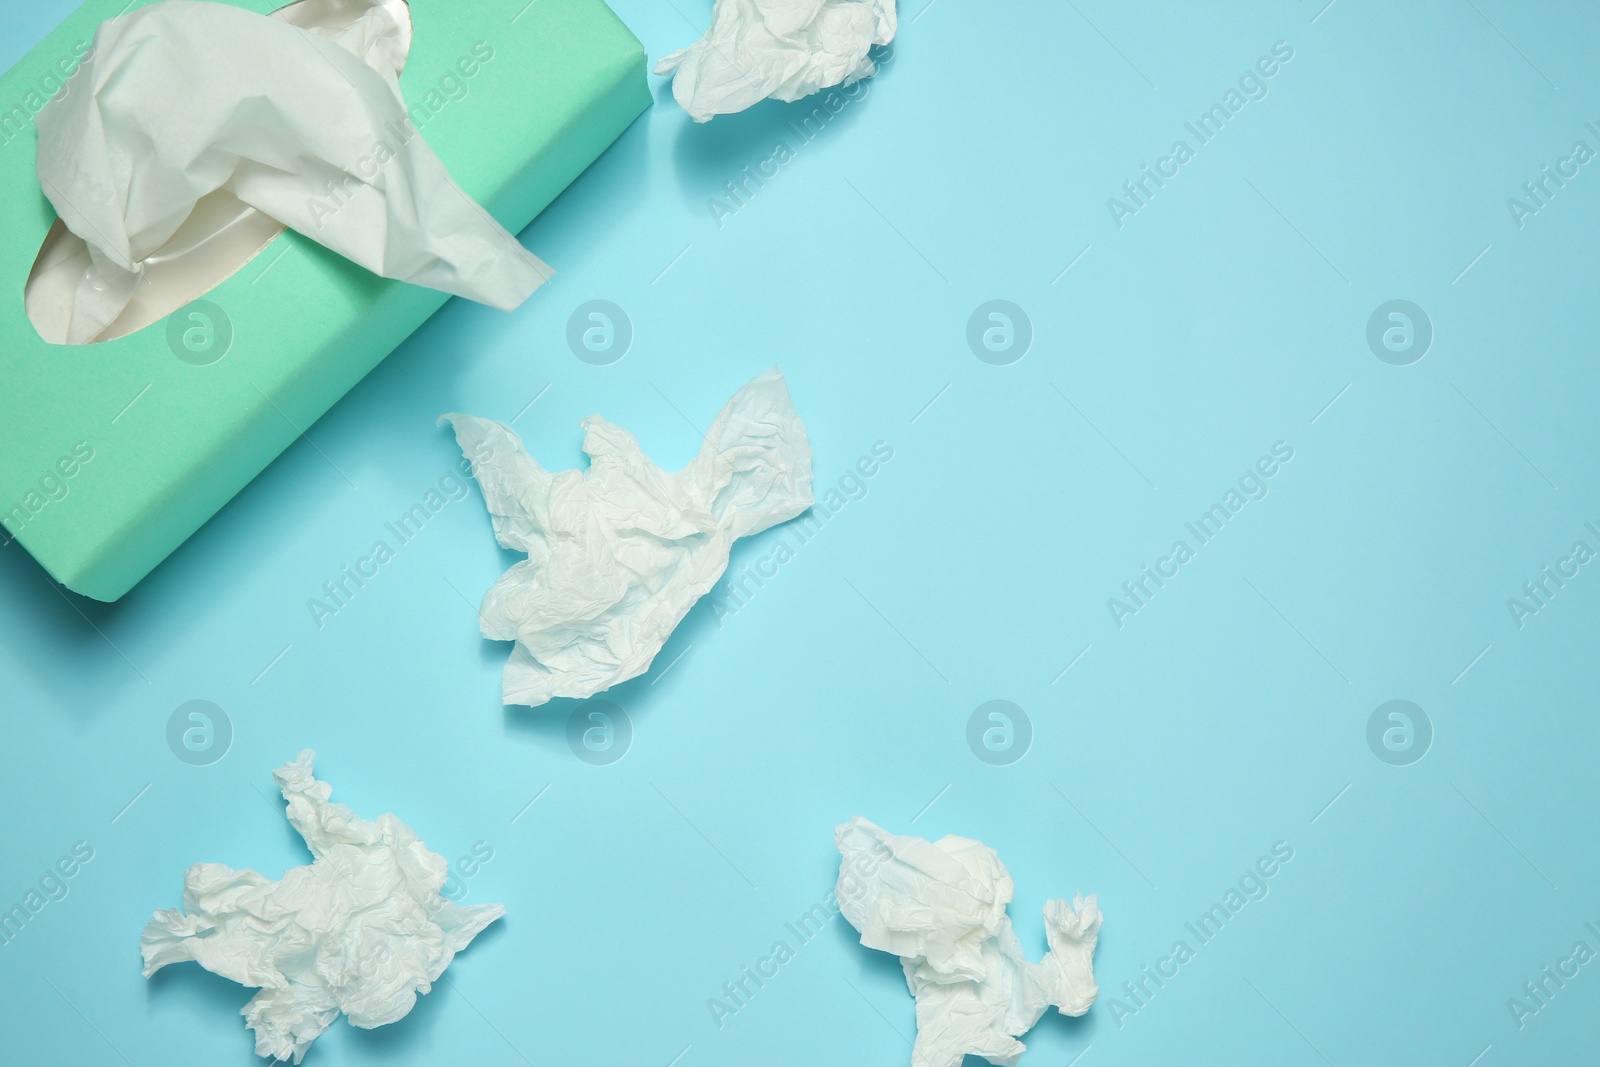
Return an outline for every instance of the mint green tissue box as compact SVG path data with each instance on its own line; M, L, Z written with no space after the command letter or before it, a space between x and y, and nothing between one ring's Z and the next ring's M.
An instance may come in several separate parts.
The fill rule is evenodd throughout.
M188 314L198 303L122 338L81 347L42 341L24 311L22 295L32 265L55 216L35 177L36 136L31 120L88 48L97 24L120 13L127 0L89 0L0 80L0 363L0 544L14 538L62 585L96 600L117 600L178 547L449 298L444 293L378 277L292 231L285 231L241 270L200 298L225 315L225 325ZM524 228L650 105L643 46L601 0L410 0L414 36L400 84L418 130L462 187L514 234ZM283 0L228 0L264 14Z

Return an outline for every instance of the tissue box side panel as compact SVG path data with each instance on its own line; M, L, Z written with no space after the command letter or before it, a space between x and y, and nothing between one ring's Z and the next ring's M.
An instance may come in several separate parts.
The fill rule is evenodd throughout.
M105 430L145 383L129 387L140 374L136 366L103 366L99 359L84 360L83 353L44 344L27 319L21 298L25 280L56 213L38 186L35 170L37 139L33 119L89 49L97 24L118 12L113 0L91 0L72 14L0 78L0 546L18 540L60 581L77 570L76 562L93 554L101 505L84 505L83 479L105 446Z
M215 513L444 302L445 294L378 278L295 233L286 232L245 268L203 297L221 310L232 336L224 356L204 365L180 357L163 322L101 346L46 346L28 323L19 298L28 270L54 214L32 175L36 139L30 123L0 147L0 419L0 516L11 515L0 543L14 536L65 586L97 599L114 600L127 591ZM415 123L461 184L511 230L519 230L603 151L649 103L642 48L600 0L540 0L513 24L501 4L412 0L417 36L401 83ZM17 98L92 38L93 27L119 10L119 0L91 0L0 81L0 101ZM264 12L276 4L247 2L239 5Z
M267 268L252 265L214 291L217 304L229 310L237 350L213 366L184 369L213 372L238 357L230 375L217 378L219 401L231 417L193 444L206 461L184 464L174 479L158 487L152 483L123 503L131 518L84 561L75 580L62 583L94 599L113 600L125 593L207 521L446 301L447 295L386 280L358 270L336 254L297 234L284 234L287 251L267 250ZM134 447L160 443L167 435L159 420L173 417L177 407L141 413L142 399L120 421L133 423ZM316 359L277 359L276 340L285 336L315 346ZM306 494L348 490L343 472L325 466L327 476L302 488ZM158 469L162 456L148 451L138 462L142 469ZM305 269L279 272L293 257L303 257ZM234 301L225 289L264 290ZM196 416L195 405L184 404L180 418ZM305 323L286 323L286 316L305 316ZM106 483L108 494L122 487Z

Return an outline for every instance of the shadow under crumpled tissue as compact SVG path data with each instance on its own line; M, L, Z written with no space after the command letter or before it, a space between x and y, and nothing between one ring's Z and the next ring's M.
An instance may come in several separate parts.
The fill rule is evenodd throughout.
M7 603L14 618L27 618L29 625L12 628L6 638L18 654L11 660L35 671L39 687L55 695L56 706L86 717L110 705L121 690L144 684L145 679L117 647L116 639L126 627L129 619L143 614L122 602L106 604L80 596L59 585L10 534L0 531L0 599ZM73 663L73 670L65 675L53 668L67 659Z
M146 1001L150 1015L158 1011L163 1013L183 1009L192 1018L222 1017L237 1023L245 1041L251 1036L236 1016L257 991L244 987L195 963L186 963L168 965L155 973L146 981Z
M760 198L763 187L746 173L766 182L781 181L783 172L826 144L844 140L842 135L862 119L873 96L882 89L893 68L893 47L872 49L872 56L879 64L879 73L848 88L834 87L790 103L767 99L742 112L717 116L708 123L696 123L683 113L672 96L670 82L664 80L657 88L657 108L672 108L680 122L675 148L678 181L685 202L705 210L709 221L718 217L708 204L714 198L735 209L741 206L729 198L727 183L745 184L739 196L747 202ZM786 161L774 157L780 143L789 151Z

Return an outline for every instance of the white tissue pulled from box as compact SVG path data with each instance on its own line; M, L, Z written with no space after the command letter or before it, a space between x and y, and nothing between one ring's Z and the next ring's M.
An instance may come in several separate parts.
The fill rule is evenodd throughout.
M516 433L501 423L454 413L445 415L480 484L499 545L529 555L504 574L483 596L478 622L485 638L517 642L503 673L503 702L536 706L558 697L586 698L645 672L676 626L727 569L732 542L801 515L813 502L812 449L781 374L774 369L740 388L717 417L696 456L678 473L656 467L629 432L595 415L581 421L589 469L548 472L528 455Z
M766 97L791 102L833 86L847 85L877 73L870 48L891 42L897 31L895 0L715 0L710 28L699 41L658 61L655 74L674 74L673 96L696 122L706 122L716 115L743 111Z
M307 750L273 773L287 803L287 816L314 856L314 863L288 870L280 881L215 863L200 863L186 871L182 910L157 910L140 939L146 978L168 964L190 960L233 981L262 990L241 1011L255 1035L258 1055L300 1063L310 1045L344 1012L354 1026L372 1028L401 1019L481 930L505 914L501 904L459 905L440 895L448 874L447 860L431 851L392 813L367 821L344 805L329 802L331 787L313 777L313 750Z
M907 984L916 1001L917 1031L912 1060L915 1067L958 1067L967 1053L1010 1067L1026 1049L1018 1039L1036 1024L1048 1005L1071 1017L1084 1014L1099 994L1091 963L1102 919L1095 896L1048 900L1043 910L1049 950L1038 964L1027 960L1006 913L1015 885L995 852L979 841L951 835L934 842L891 834L861 817L837 827L835 839L843 861L835 899L865 946L900 956Z
M35 119L39 137L37 172L42 188L67 228L86 243L89 263L72 285L39 304L35 318L66 326L65 343L89 343L117 318L139 284L148 260L174 254L168 244L203 199L219 190L374 272L511 310L553 273L461 189L412 125L396 79L409 39L409 21L402 28L391 4L371 0L370 10L343 29L309 28L221 3L164 0L101 23L78 71Z

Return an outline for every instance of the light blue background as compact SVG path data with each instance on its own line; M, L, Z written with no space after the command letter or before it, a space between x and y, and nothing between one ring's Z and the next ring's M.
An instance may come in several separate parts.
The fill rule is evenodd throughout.
M309 1064L908 1064L914 1009L893 959L863 949L841 919L801 948L784 929L833 887L833 826L858 813L900 832L977 836L998 850L1019 887L1011 914L1036 958L1047 897L1099 893L1101 1001L1081 1020L1045 1017L1022 1064L1565 1064L1592 1057L1600 965L1592 962L1519 1030L1506 1003L1600 924L1595 705L1600 572L1589 566L1519 630L1505 602L1600 520L1594 289L1600 174L1593 163L1519 230L1505 202L1600 120L1593 8L1474 0L1159 5L913 2L886 70L809 144L784 125L810 107L773 104L694 127L653 77L657 105L521 236L561 273L513 316L454 300L131 595L109 607L64 595L15 544L0 551L0 660L9 725L0 903L8 907L79 839L96 857L0 954L7 1062L251 1064L242 988L188 965L142 979L136 937L153 909L178 905L184 867L206 859L276 874L307 859L275 800L269 771L308 746L338 799L370 817L391 809L448 858L492 846L466 897L508 908L404 1022L370 1033L337 1022ZM510 421L547 466L577 462L580 418L596 411L630 429L662 466L681 466L728 395L771 363L782 366L814 444L819 488L884 440L895 458L735 616L693 611L648 675L609 694L634 720L632 751L607 768L580 763L564 741L571 701L531 710L499 705L502 646L477 636L472 605L513 557L495 548L478 493L448 506L321 630L305 605L460 457L436 415L452 409ZM1105 604L1279 440L1295 457L1145 608L1118 629ZM1105 206L1279 40L1295 57L1120 230ZM1138 1013L1120 987L1156 961L1279 840L1295 858ZM964 740L971 711L997 697L1025 708L1035 731L1031 752L1007 768L980 763ZM968 314L994 297L1025 307L1036 339L1013 366L981 363L963 340ZM625 307L636 337L620 363L591 367L566 348L567 316L590 298ZM221 762L193 768L167 750L166 719L191 698L219 703L237 733ZM1367 748L1367 717L1391 698L1417 702L1437 733L1420 763L1390 767ZM1425 308L1436 338L1414 366L1381 363L1363 339L1373 309L1399 297ZM705 0L617 0L653 58L692 41L710 12ZM797 954L719 1031L706 1002L783 938ZM719 228L707 201L783 140L795 158ZM0 13L0 61L14 62L70 8L55 0ZM781 528L736 547L734 571L771 553Z

